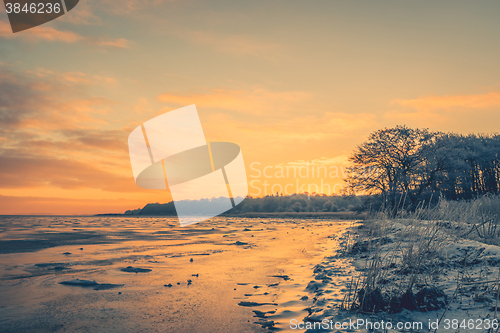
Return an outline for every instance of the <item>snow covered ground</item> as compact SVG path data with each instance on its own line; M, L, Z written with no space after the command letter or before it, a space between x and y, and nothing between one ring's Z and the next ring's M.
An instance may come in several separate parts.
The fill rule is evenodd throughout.
M500 312L499 296L500 260L500 247L469 238L478 238L476 233L470 233L471 225L446 221L400 220L366 221L356 225L339 237L341 246L336 256L327 258L315 268L315 280L310 282L308 288L316 294L316 301L305 321L317 324L309 327L311 332L356 332L373 330L382 332L401 331L428 332L498 332ZM333 299L328 292L341 274L346 277L343 300L332 307ZM355 267L354 271L342 272L342 267Z

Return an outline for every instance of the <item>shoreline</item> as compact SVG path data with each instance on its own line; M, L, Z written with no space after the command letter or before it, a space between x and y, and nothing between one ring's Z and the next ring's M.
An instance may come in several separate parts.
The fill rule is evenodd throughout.
M219 217L252 218L290 218L313 219L326 219L349 220L365 220L368 214L366 211L361 213L355 212L268 212L253 213L229 214L223 214L216 216ZM152 217L175 218L177 215L162 215L118 214L97 214L91 216L108 217Z

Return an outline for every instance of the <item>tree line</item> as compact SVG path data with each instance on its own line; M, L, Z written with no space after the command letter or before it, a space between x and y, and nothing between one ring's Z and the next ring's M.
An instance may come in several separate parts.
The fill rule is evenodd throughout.
M498 194L500 190L500 135L482 135L474 134L464 135L452 133L432 132L427 129L414 129L403 126L378 130L371 133L366 141L357 147L349 159L352 164L345 179L349 193L358 193L373 194L380 199L378 204L391 209L413 209L424 202L437 201L440 196L453 200L474 198L489 193Z
M259 212L271 213L290 212L339 212L358 211L362 210L363 204L363 197L351 195L349 196L332 196L306 193L304 194L281 195L279 194L262 197L248 197L235 207L225 213L229 215L236 214ZM125 215L161 215L176 216L175 206L173 202L168 203L151 203L146 205L142 208L126 211ZM215 198L198 201L200 205L217 205L219 200L227 200L227 198Z

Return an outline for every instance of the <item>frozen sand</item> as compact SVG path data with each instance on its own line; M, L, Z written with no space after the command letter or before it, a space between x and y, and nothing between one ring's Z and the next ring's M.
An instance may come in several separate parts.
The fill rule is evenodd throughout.
M55 331L100 332L265 332L272 326L289 332L289 320L294 318L300 321L309 314L310 308L315 301L314 296L306 287L313 278L314 266L335 252L337 241L327 236L338 234L348 226L349 222L333 222L321 220L215 218L209 221L184 228L176 227L176 219L166 218L80 217L1 217L0 223L0 326L3 332L51 332ZM341 271L336 293L341 300L341 291L348 277L347 272ZM85 280L89 283L74 283Z

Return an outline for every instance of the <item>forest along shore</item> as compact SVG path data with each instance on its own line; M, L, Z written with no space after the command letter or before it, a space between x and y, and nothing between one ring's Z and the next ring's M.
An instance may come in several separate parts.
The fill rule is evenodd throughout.
M472 329L493 332L497 331L500 314L500 250L495 219L486 219L485 207L496 205L497 197L477 199L483 202L456 203L444 201L433 209L423 209L401 218L390 218L382 213L362 222L348 230L340 237L341 253L315 267L315 279L321 282L307 287L315 291L317 300L311 309L311 315L305 320L318 323L326 319L336 321L364 319L373 322L390 321L394 323L401 322L422 323L422 328L415 331L452 331ZM332 268L339 259L356 267L337 313L332 312L326 305L328 299L324 292L331 282ZM477 207L482 209L482 220L478 220ZM362 331L367 327L357 327Z

